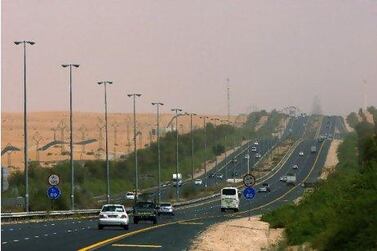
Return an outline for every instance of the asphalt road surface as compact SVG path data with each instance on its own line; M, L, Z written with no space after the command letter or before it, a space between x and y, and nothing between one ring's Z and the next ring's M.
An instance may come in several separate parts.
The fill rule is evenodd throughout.
M128 231L118 228L106 228L102 230L97 230L97 219L67 220L55 220L46 222L2 225L2 241L1 250L76 250L82 248L99 248L105 250L148 250L152 248L163 250L185 250L190 246L193 239L202 231L214 223L237 217L249 215L251 209L251 214L259 214L272 209L293 200L301 195L304 189L300 184L304 182L316 180L325 161L330 140L319 142L315 139L303 139L283 165L268 176L263 182L269 183L272 191L268 193L257 193L256 197L251 202L241 199L240 212L236 213L228 212L220 213L220 202L218 198L182 208L176 211L175 216L160 216L156 226L148 222L143 222L136 225L131 223ZM292 129L291 134L298 137L303 135L307 119L300 117L290 123ZM278 179L289 172L296 172L298 182L296 186L289 186ZM320 134L333 134L337 123L335 118L330 117L330 123L335 125L326 127L327 123L322 123ZM246 161L238 161L240 173L247 171ZM311 153L310 149L315 144L319 150L315 153ZM291 169L294 164L299 166L298 170ZM225 172L225 168L219 167L219 173ZM300 151L304 151L304 156L298 156ZM238 157L244 160L243 154ZM257 190L261 183L255 186ZM208 184L212 182L209 177Z

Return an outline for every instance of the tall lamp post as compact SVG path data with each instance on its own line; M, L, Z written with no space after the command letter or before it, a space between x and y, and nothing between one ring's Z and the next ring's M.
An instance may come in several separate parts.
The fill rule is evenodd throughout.
M209 117L205 116L201 116L199 117L203 119L204 136L204 149L205 153L207 149L207 143L206 126L206 119ZM204 162L205 176L204 174L205 180L205 186L207 189L207 179L208 181L207 172L207 168L206 159Z
M194 148L193 131L193 116L194 116L198 115L194 113L185 113L185 114L190 116L190 128L191 144L191 162L192 176L192 180L194 180Z
M152 102L152 105L156 106L157 112L157 141L158 159L158 202L160 205L161 197L161 173L160 148L160 130L159 125L160 119L159 121L160 110L160 106L162 106L165 104L158 102Z
M105 143L106 161L106 170L107 188L107 203L110 203L110 177L109 166L108 147L108 127L107 108L107 84L111 84L114 82L110 81L102 81L97 83L99 84L97 85L104 85L104 93L105 111Z
M143 94L138 94L135 93L131 94L127 94L128 97L132 97L133 99L133 109L134 135L133 139L134 141L134 146L135 164L135 202L137 201L138 195L138 168L137 149L137 143L136 120L136 97L139 97Z
M73 124L72 105L72 67L77 68L80 66L77 64L63 64L62 67L64 68L69 67L69 90L70 110L70 157L71 177L71 210L74 210L74 173L73 154Z
M179 199L179 183L178 179L179 159L179 155L178 153L179 147L178 134L179 136L178 127L178 112L182 112L182 109L178 108L174 108L170 110L174 112L175 112L176 126L176 196L177 202Z
M29 210L29 192L28 171L28 154L27 150L28 146L27 129L27 101L26 70L26 44L33 45L36 43L32 41L15 41L14 43L17 45L23 44L23 67L24 65L23 74L24 79L23 84L24 94L24 103L23 101L24 107L24 112L23 116L24 122L24 167L25 187L25 211L28 212Z

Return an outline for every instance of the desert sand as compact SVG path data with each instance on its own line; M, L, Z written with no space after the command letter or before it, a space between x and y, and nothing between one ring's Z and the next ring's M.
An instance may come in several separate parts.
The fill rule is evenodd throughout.
M231 220L216 224L210 227L206 230L194 241L190 250L207 251L242 251L246 250L250 251L254 250L257 251L270 247L278 242L283 237L283 229L270 229L268 223L261 221L259 216L257 217L251 217L249 222L248 217Z
M69 112L32 112L28 114L28 137L29 143L28 152L30 161L39 160L43 166L52 166L58 161L64 160L69 158L69 144L59 144L51 147L43 151L36 150L55 140L60 141L69 142ZM74 159L78 160L97 159L103 159L105 146L104 113L74 112L73 117L73 143L93 139L97 141L86 145L74 145ZM2 155L2 166L10 167L9 172L23 168L23 113L9 113L3 112L1 125L2 133L1 145L2 150L9 144L20 149L20 151L9 152ZM108 120L109 155L111 159L117 159L122 155L127 154L133 151L133 115L120 113L108 113ZM137 139L137 145L138 149L145 147L151 142L156 142L155 128L156 126L156 114L137 114L137 131L141 132ZM171 114L160 114L160 128L161 135L170 130L176 130L169 125L173 115ZM190 120L189 116L181 116L179 119L179 133L189 133L190 129ZM193 116L193 128L199 128L203 126L203 120L197 116ZM238 125L243 123L246 118L239 116L232 116L230 120ZM226 120L226 116L221 116L211 115L212 118L216 117L222 120ZM172 126L176 126L174 122Z

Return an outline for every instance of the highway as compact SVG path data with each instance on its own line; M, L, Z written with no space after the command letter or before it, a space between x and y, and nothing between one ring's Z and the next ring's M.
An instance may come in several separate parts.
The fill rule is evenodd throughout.
M46 222L2 225L2 250L76 250L80 248L100 248L106 250L122 249L131 250L146 250L152 247L160 248L164 250L186 250L195 236L211 224L236 217L249 215L250 203L242 199L239 213L221 213L219 200L215 199L179 209L174 217L166 216L160 216L157 226L147 222L136 225L131 224L129 232L119 228L108 228L101 231L97 230L97 224L96 219L68 220L55 220ZM280 169L276 170L264 181L271 185L271 193L258 193L251 203L252 214L258 214L293 200L301 195L304 189L299 184L293 187L281 182L279 178L289 172L296 172L298 182L315 181L325 161L330 142L326 139L322 144L314 139L303 139ZM304 135L306 119L300 117L291 123L293 136ZM329 118L334 126L326 126L326 123L322 123L320 134L334 133L335 123L335 118ZM245 161L239 161L239 170L243 172L247 169ZM317 145L318 153L310 153L311 145ZM298 170L291 169L294 164L300 165ZM305 156L299 156L299 151L303 151ZM133 248L127 245L140 245ZM151 247L141 245L153 245ZM239 158L244 158L243 154Z

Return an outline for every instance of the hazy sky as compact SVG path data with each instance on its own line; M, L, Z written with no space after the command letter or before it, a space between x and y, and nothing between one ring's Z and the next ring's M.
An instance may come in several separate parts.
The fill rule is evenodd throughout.
M153 101L164 102L163 112L177 106L191 112L226 114L226 78L230 77L231 95L231 113L247 112L252 106L268 109L296 105L310 112L314 96L319 95L324 112L344 114L363 105L362 80L367 79L368 104L377 104L377 0L288 0L284 1L254 0L239 1L235 0L137 0L133 1L97 0L2 0L2 111L22 111L22 48L13 44L14 40L32 40L37 43L28 49L28 89L29 107L31 111L67 110L69 102L68 83L68 70L59 66L63 63L80 63L80 68L74 71L74 110L103 112L103 87L97 85L96 81L111 80L115 83L109 87L109 112L131 112L132 104L126 93L139 92L144 95L138 102L138 111L151 112L156 109L149 104Z

